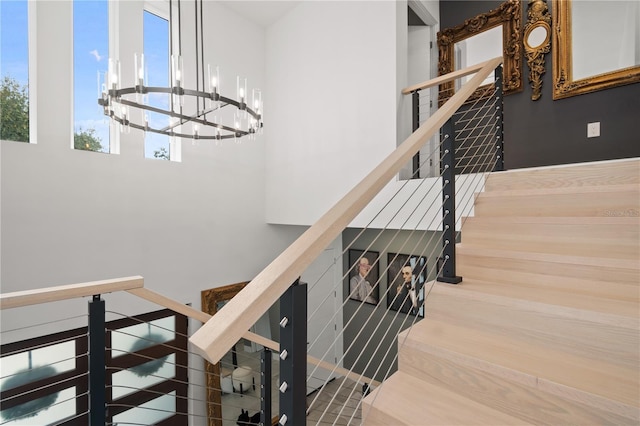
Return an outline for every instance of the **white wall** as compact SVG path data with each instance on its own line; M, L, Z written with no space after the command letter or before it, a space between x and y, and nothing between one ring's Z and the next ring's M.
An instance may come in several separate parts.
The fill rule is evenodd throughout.
M265 105L265 120L269 122L269 142L265 151L268 167L266 174L267 218L268 223L311 225L380 162L396 145L396 121L398 94L396 69L397 5L395 1L341 1L337 2L303 2L267 29L266 56L267 92L271 99Z
M182 163L144 159L141 133L135 131L123 136L120 156L70 150L72 134L72 2L66 1L37 1L38 17L37 32L38 144L1 141L1 292L8 292L64 284L136 275L143 275L148 288L200 308L200 290L250 279L282 251L303 230L293 227L280 227L265 224L265 137L237 144L183 143ZM235 97L235 74L247 76L250 85L264 86L265 45L264 30L212 2L207 2L206 9L217 26L207 26L207 54L214 52L224 78ZM140 48L142 2L119 2L122 17L120 38L123 76L132 68L133 53ZM38 318L2 311L3 330L30 321L39 322L68 312L49 313ZM116 308L125 313L140 312L143 307L134 297L122 297ZM86 313L86 305L78 302L78 312Z

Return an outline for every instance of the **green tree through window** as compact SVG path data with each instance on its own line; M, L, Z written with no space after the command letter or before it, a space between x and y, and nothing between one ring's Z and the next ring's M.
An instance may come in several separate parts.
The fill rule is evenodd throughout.
M15 79L5 75L0 84L0 139L23 142L29 142L29 107L27 87L18 83Z

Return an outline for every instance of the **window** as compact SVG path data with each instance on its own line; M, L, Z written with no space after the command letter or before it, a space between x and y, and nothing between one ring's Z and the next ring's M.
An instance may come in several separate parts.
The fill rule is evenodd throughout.
M30 130L29 79L29 6L27 0L19 0L17 1L4 1L0 2L0 124L0 139L22 142L30 142Z
M73 145L75 149L103 152L110 152L110 135L108 118L104 115L103 110L97 103L100 91L101 74L107 72L109 52L108 0L85 1L77 0L73 3L74 31L74 139Z
M143 21L143 38L145 69L146 67L145 86L169 86L170 55L169 40L169 21L158 14L145 10ZM147 132L145 136L145 158L155 158L167 160L176 158L170 158L170 141L168 136ZM146 119L151 127L162 128L170 125L170 119L167 115L146 111ZM169 94L151 93L148 95L148 105L161 108L167 110L170 102Z

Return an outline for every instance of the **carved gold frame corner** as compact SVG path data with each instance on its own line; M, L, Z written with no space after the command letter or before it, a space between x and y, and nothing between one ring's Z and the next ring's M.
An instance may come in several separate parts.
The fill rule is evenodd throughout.
M624 85L640 82L640 66L635 66L585 78L580 80L573 80L572 67L572 35L571 12L572 4L571 0L553 0L552 5L554 23L553 28L553 99L556 100Z
M530 72L529 79L532 89L531 99L535 101L541 97L542 81L542 77L545 72L545 55L550 52L551 44L551 17L547 5L546 0L529 0L528 9L528 19L524 29L523 40L525 55ZM536 46L529 45L529 37L532 32L539 28L545 29L546 36L542 43Z
M497 8L486 13L480 14L472 18L465 20L463 24L440 31L437 36L439 55L438 71L439 75L444 75L455 70L454 57L454 47L455 43L498 26L503 25L503 91L505 95L522 91L521 52L521 11L520 0L507 0ZM454 90L454 82L448 82L440 85L440 100L450 97Z

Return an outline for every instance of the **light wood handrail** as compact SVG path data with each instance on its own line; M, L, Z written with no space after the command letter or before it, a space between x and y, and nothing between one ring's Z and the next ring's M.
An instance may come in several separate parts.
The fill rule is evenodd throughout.
M1 294L0 295L0 310L39 304L70 299L129 290L143 287L144 283L143 277L139 276L133 276L129 277L59 286Z
M496 58L481 63L470 66L461 70L457 70L421 83L416 84L403 89L401 94L409 94L415 91L431 87L457 79L477 72L490 63L500 58Z
M0 294L0 309L7 309L96 295L124 291L178 313L205 323L213 317L211 315L179 302L151 290L144 288L144 279L140 276L122 278L51 287L4 294ZM349 377L356 381L364 381L376 386L381 384L374 380L308 355L308 362L330 371L334 370L338 373ZM247 330L241 337L268 348L279 353L279 343Z
M469 81L367 176L285 250L219 311L214 318L208 321L191 336L190 340L196 352L213 363L217 363L233 345L269 308L319 255L349 224L378 193L438 130L480 85L491 72L503 61L501 57L486 62L473 78Z
M213 316L145 288L137 288L126 291L132 294L149 301L204 323ZM335 370L336 373L346 376L356 381L363 381L368 383L373 386L378 386L380 382L359 374L311 356L307 355L307 361L312 364L329 371ZM256 343L269 348L275 352L279 352L279 343L247 330L242 337Z

